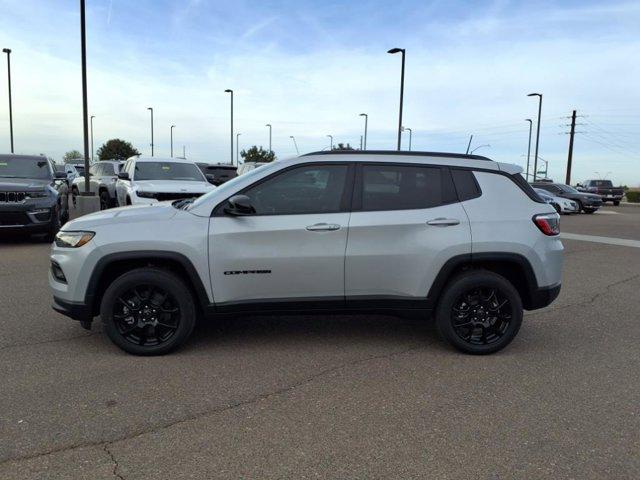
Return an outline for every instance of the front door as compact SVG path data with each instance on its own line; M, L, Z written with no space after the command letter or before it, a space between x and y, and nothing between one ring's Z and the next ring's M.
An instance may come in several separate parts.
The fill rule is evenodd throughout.
M237 193L249 196L255 215L235 216L218 211L211 219L209 230L210 269L216 305L221 308L238 303L260 304L262 308L295 307L296 302L329 302L341 305L344 301L344 261L349 219L348 203L352 184L351 168L346 164L331 163L300 165L283 170Z

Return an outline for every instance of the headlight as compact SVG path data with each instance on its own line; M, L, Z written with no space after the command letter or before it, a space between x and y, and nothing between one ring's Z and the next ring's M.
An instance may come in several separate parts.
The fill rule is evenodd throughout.
M89 242L93 238L95 234L94 232L84 231L59 231L56 235L55 242L58 247L73 248L77 248L82 246Z
M149 192L137 191L136 194L138 197L145 198L155 198L156 196L156 192Z
M40 191L26 192L25 197L25 198L29 199L30 198L44 198L49 196L47 190L42 190L44 191Z

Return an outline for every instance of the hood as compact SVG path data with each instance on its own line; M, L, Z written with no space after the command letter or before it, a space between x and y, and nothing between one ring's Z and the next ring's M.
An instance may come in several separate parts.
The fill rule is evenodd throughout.
M62 230L66 231L79 230L90 230L98 226L108 224L122 224L133 223L141 221L158 221L167 220L173 217L179 211L172 206L171 202L162 202L150 205L139 205L129 206L105 210L83 216L68 222L63 226Z
M154 180L146 180L142 181L135 181L138 190L145 192L176 193L202 193L207 192L215 188L215 187L207 182L191 181Z
M0 178L0 191L26 191L43 190L52 183L47 179L36 179L14 178Z

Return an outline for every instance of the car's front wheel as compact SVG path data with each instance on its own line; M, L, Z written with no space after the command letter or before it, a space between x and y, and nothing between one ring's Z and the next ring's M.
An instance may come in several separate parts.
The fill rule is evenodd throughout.
M450 281L440 299L436 312L436 324L441 335L452 345L459 350L471 354L488 354L496 352L507 346L515 337L521 326L523 315L522 301L518 292L510 282L502 276L486 270L473 270L459 275Z
M188 339L194 328L196 317L196 311L193 296L183 280L171 272L153 267L146 267L133 270L125 273L112 282L105 292L101 304L100 313L107 335L119 347L129 353L137 355L161 355L176 349Z

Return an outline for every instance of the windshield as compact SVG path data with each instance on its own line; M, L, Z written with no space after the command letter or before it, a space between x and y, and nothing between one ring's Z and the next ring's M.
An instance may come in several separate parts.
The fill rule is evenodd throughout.
M558 184L557 186L563 191L567 193L581 193L574 188L570 186L562 184Z
M542 189L536 188L534 188L535 192L539 195L544 198L551 198L551 195L546 191Z
M34 158L0 158L0 177L5 178L21 178L44 179L51 179L51 172L47 160Z
M239 182L244 182L245 180L249 180L257 176L259 176L263 173L276 168L278 164L277 162L271 162L256 168L247 173L238 176L224 183L212 191L199 197L189 208L193 208L206 202L211 195L222 193L224 195L225 192L233 192Z
M201 172L195 164L174 162L159 162L136 162L135 168L134 179L138 181L143 180L163 180L186 181L197 181L202 182L206 180Z
M595 180L591 182L592 185L598 187L612 187L612 182L609 180Z

